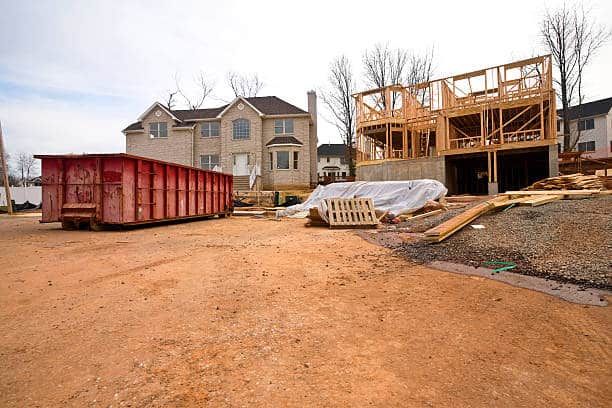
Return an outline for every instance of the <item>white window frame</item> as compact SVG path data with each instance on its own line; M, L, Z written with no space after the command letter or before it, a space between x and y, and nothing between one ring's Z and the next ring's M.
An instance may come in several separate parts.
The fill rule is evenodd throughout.
M219 166L220 165L219 160L219 155L217 154L203 154L205 155L200 155L200 168L201 168L205 170L213 170L215 166ZM216 161L213 160L213 158L216 158ZM207 158L207 160L206 161L203 159Z
M250 124L250 120L244 118L240 118L232 121L232 140L246 140L250 139L250 132L251 128ZM246 127L240 129L241 124L246 124ZM246 132L244 131L246 128Z
M200 136L203 138L210 138L219 137L220 135L220 122L216 121L211 121L213 122L201 122ZM216 134L212 134L213 126L211 125L215 124L216 126ZM205 134L205 130L207 134L206 136Z
M152 139L167 138L168 136L168 131L167 122L153 122L149 123L149 137ZM165 133L166 134L162 135L162 130L164 134Z
M276 135L289 134L294 134L294 120L293 118L289 118L287 119L276 119L274 122L274 134Z

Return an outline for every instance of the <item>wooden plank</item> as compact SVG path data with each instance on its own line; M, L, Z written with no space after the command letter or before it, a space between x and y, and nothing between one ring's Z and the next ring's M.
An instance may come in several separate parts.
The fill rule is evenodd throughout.
M400 220L405 221L410 221L425 218L439 214L445 211L442 209L438 209L432 211L421 214L415 216L405 215L401 215L399 216Z
M565 196L562 195L545 195L541 196L536 196L536 198L532 198L519 203L519 205L532 206L537 206L541 205L561 199Z
M498 197L488 200L473 207L437 226L425 232L425 240L432 242L440 242L458 231L466 225L492 209L496 203L508 201L506 197Z
M588 195L599 194L601 190L587 189L582 190L536 190L514 191L507 191L504 193L499 194L502 195L511 196L514 195L518 196L523 195L584 195Z

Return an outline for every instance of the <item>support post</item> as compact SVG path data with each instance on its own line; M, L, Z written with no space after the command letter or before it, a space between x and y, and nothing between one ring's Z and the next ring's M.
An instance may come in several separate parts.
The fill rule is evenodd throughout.
M2 126L0 122L0 160L2 163L2 167L1 169L3 177L3 181L5 188L7 206L7 210L8 214L13 215L12 201L10 192L10 188L8 178L8 173L6 160L6 156L3 141Z

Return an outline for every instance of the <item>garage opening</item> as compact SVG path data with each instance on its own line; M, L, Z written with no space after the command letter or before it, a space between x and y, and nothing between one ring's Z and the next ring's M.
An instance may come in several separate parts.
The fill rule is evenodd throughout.
M549 177L549 158L547 147L540 149L526 149L497 151L498 173L498 191L519 190L541 179ZM488 195L488 166L486 153L472 153L474 154L446 156L445 160L446 170L446 184L450 194Z
M516 150L500 151L497 153L498 161L498 175L499 191L519 190L539 180L549 177L549 160L548 149L543 149Z

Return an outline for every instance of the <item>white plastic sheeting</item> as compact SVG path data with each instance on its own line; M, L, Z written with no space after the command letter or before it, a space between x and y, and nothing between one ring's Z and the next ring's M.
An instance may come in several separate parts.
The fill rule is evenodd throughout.
M372 198L375 209L378 213L386 212L393 217L403 214L408 214L416 211L423 207L428 201L437 200L445 196L447 192L446 187L439 181L428 179L420 179L421 180L367 182L363 181L353 182L333 183L326 186L318 186L304 203L298 204L276 212L278 216L295 216L312 208L319 208L319 214L325 221L326 215L323 200L327 198Z

